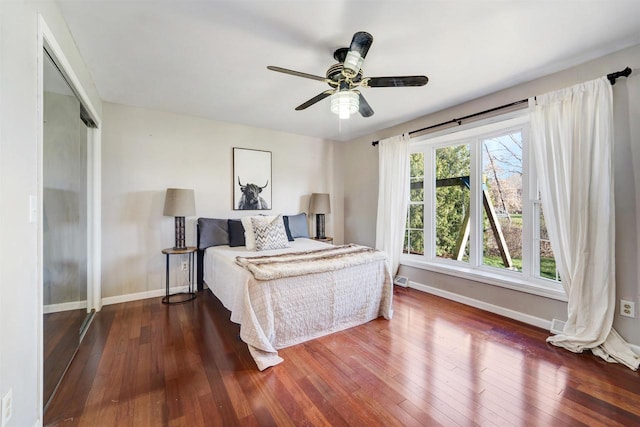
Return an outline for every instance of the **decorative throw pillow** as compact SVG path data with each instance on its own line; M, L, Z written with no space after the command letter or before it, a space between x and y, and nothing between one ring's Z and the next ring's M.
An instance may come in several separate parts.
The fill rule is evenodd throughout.
M229 246L232 247L245 246L245 231L243 226L241 220L234 220L228 219L229 242Z
M262 218L251 217L255 238L256 251L279 249L289 247L289 244L281 215L278 215L274 220L266 220Z
M241 218L241 221L245 231L245 245L248 251L256 251L255 236L251 219L254 218L271 221L277 217L275 216L268 216L261 215L257 216L249 216Z
M198 248L202 250L212 246L225 245L229 244L229 238L227 220L223 219L199 218L197 223L199 231L199 237Z
M283 221L288 241L294 241L294 238L291 234L289 226L289 220L288 216L283 216Z
M293 238L303 237L304 238L309 238L308 228L307 223L306 215L303 211L303 213L288 216L288 221L290 233Z

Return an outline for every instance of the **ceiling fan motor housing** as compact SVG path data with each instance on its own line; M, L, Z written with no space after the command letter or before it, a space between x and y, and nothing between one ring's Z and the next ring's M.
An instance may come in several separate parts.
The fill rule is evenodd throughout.
M343 63L338 63L333 65L327 70L326 74L326 78L336 84L328 83L333 87L339 84L341 80L345 80L345 77L343 73ZM358 83L363 78L363 72L361 68L356 76L350 79L354 83Z

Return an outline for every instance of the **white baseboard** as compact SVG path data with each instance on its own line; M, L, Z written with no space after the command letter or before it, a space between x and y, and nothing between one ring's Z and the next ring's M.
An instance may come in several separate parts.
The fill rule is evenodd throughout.
M548 330L550 331L551 321L506 308L468 297L430 286L410 281L408 287L438 296L493 313L497 314L535 326Z
M102 305L108 305L121 303L135 301L144 299L160 297L165 296L166 292L165 289L158 289L156 290L148 291L130 294L121 295L112 297L108 297L102 298ZM170 288L170 293L183 292L188 291L188 285L183 286L175 287Z
M544 329L551 332L552 322L548 320L513 310L498 306L468 297L416 282L410 281L408 287L427 293L438 296L470 306L484 310L492 313L497 314L534 326ZM634 344L628 343L631 349L638 355L640 355L640 346Z
M67 311L82 309L87 309L87 301L85 300L83 301L75 301L71 302L54 304L44 305L43 309L43 313L46 314Z

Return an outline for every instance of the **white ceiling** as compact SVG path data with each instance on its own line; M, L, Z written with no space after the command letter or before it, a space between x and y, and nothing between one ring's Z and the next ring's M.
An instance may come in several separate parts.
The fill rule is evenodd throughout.
M347 140L407 121L577 64L640 42L640 0L574 1L459 1L237 0L222 1L82 0L57 0L103 100L335 140ZM329 88L325 83L266 70L268 64L322 76L334 62L333 51L349 44L354 31L371 32L375 39L363 66L365 76L427 75L431 81L424 87L400 88L366 88L361 90L376 114L368 119L357 115L343 122L329 111L329 98L303 111L294 111L294 107Z

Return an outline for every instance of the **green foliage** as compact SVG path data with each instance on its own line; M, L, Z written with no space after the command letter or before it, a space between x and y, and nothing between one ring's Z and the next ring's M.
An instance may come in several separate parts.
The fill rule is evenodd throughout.
M450 258L455 256L456 248L465 216L470 207L470 191L464 186L458 185L436 187L436 256ZM468 145L459 145L441 148L436 150L436 180L469 176L470 170L470 149Z
M499 255L484 255L483 260L483 264L489 266L503 269L505 268L502 259ZM512 258L512 262L515 269L522 272L522 258Z
M553 280L556 280L556 263L554 258L544 257L540 257L540 276L546 278Z
M423 153L412 153L410 159L410 174L411 180L410 201L415 202L419 202L424 201L424 157Z

